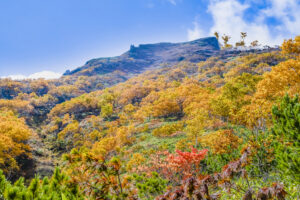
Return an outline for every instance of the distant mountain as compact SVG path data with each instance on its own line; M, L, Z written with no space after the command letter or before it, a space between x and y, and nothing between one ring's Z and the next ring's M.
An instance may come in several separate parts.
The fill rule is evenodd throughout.
M146 70L160 67L162 63L174 64L182 61L197 62L205 60L209 57L217 55L219 53L220 49L217 39L214 37L208 37L206 38L200 39L188 42L178 43L168 43L146 44L142 44L137 47L136 48L133 44L130 48L130 50L119 56L114 57L100 58L90 60L83 66L71 71L69 70L64 73L64 75L85 76L102 75L116 71L124 72L127 74L133 74L140 73Z

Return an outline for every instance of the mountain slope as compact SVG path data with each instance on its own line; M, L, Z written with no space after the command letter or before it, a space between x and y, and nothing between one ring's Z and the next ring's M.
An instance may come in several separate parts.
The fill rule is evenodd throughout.
M163 63L168 63L172 64L177 63L183 60L193 62L197 62L205 60L209 57L216 55L220 49L217 39L214 37L209 37L200 39L189 42L179 43L167 43L147 44L143 44L136 47L132 45L130 48L130 50L121 55L116 57L100 58L89 60L85 65L74 70L65 72L64 75L68 75L83 76L81 75L89 76L99 74L104 74L113 72L117 70L128 73L139 73L147 69L157 68Z
M300 129L299 115L300 69L299 44L298 40L285 40L281 51L277 49L232 49L216 50L217 55L197 63L185 61L177 63L179 49L188 54L189 50L167 44L147 45L135 47L118 58L130 54L130 58L143 60L153 63L146 66L147 71L111 87L98 84L107 81L122 82L114 79L113 74L129 77L123 64L119 69L106 69L113 71L102 74L80 76L88 71L96 73L93 67L82 68L70 75L57 80L37 80L18 82L7 79L0 81L0 90L5 99L0 99L1 130L0 135L0 158L16 162L0 162L0 192L0 199L4 199L2 194L13 196L14 195L44 199L54 195L61 199L118 199L158 199L189 198L194 195L202 199L286 199L299 199L299 167L298 156L300 147L296 137ZM62 170L63 175L58 168L53 172L53 178L40 181L37 175L26 188L22 179L13 184L5 180L4 173L11 181L11 174L17 177L23 174L31 178L35 172L43 177L51 174L56 165ZM29 144L27 158L18 156L23 151L10 151L15 143L6 142L18 135L32 135L26 140L22 137L16 138L16 146ZM158 65L163 60L172 64L162 65L159 69L147 70ZM32 187L39 185L37 192L33 193ZM202 56L195 54L195 58L200 59ZM184 59L193 59L186 55ZM129 67L128 72L135 73ZM32 129L32 134L27 133Z

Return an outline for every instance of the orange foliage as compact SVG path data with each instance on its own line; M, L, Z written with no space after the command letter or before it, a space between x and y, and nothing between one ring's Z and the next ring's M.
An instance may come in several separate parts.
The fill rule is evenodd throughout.
M241 139L235 135L234 136L233 130L218 130L218 131L210 133L201 137L200 140L201 145L205 147L207 147L206 146L211 148L213 153L216 154L224 154L232 152L232 150L236 149L239 145L241 143Z
M19 169L20 162L19 164L16 159L20 156L30 156L30 147L26 143L31 135L31 131L26 125L24 119L18 118L11 112L0 112L0 168L4 170L5 172L12 171Z
M300 35L298 36L296 36L295 39L291 39L287 40L284 41L281 47L283 53L286 54L294 54L299 55L300 53Z

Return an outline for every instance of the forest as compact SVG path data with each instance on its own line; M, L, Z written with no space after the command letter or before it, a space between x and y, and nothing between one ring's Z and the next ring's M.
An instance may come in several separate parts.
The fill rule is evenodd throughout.
M230 36L223 36L224 44L221 55L213 56L196 63L185 61L144 72L127 79L122 71L101 75L66 75L59 79L49 80L42 79L32 80L24 80L0 79L0 200L140 200L213 200L222 199L265 200L294 200L300 198L300 56L300 36L285 40L279 48L265 51L240 51L234 54L228 41ZM245 46L243 33L242 40L235 46ZM250 45L257 46L257 40Z

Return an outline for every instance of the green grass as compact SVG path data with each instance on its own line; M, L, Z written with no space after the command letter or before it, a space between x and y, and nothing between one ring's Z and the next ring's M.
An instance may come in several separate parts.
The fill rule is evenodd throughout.
M159 150L164 151L162 150L174 151L176 143L180 140L186 138L186 136L182 134L183 135L178 135L170 137L158 137L154 136L149 132L145 132L137 135L137 142L133 145L127 148L132 149L133 149L134 153L140 153L145 154L145 151L152 150Z

